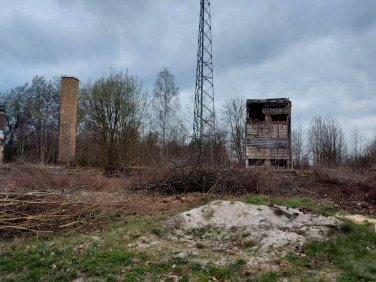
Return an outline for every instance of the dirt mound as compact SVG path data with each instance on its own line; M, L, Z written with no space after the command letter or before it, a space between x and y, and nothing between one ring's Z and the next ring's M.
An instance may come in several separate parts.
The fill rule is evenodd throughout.
M165 222L165 231L172 239L187 240L193 244L198 243L215 251L231 252L247 258L248 263L262 262L277 256L284 255L302 245L309 240L322 240L326 238L330 229L337 228L341 222L334 217L326 217L315 214L305 214L296 209L279 206L271 206L255 205L232 201L215 201L207 205L177 215Z

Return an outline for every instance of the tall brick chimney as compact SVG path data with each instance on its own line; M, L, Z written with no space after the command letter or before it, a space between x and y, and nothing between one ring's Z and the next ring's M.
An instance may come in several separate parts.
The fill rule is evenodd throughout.
M62 77L61 90L60 116L59 125L59 143L58 160L60 163L64 163L68 164L68 165L74 161L76 149L76 140L77 122L78 100L78 92L79 80L73 77Z

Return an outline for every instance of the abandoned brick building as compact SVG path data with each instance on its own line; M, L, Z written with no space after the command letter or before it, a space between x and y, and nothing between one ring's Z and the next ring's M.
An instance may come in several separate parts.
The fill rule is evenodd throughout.
M263 165L270 166L289 166L291 162L291 101L286 98L276 98L274 99L248 99L247 104L246 144L246 166Z
M4 139L4 135L5 117L5 108L0 103L0 163L4 162L3 161L3 153Z

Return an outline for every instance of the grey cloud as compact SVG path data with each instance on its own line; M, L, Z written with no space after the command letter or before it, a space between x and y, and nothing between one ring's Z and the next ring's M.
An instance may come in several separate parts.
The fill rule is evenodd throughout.
M235 8L233 2L221 2L215 10L219 13L217 20L217 29L214 33L215 51L219 58L219 66L225 68L231 64L258 64L282 55L292 45L307 41L313 41L325 36L334 36L339 33L350 33L355 36L375 26L376 18L374 14L376 10L376 1L330 1L325 0L313 1L297 1L245 1Z
M278 1L272 0L238 0L234 1L212 1L212 17L214 76L217 112L225 99L236 96L246 96L252 98L290 97L293 102L294 121L298 118L305 127L314 115L330 113L340 119L348 132L356 121L366 121L358 127L369 135L373 132L372 121L376 121L375 79L376 67L376 0L314 0L309 1L295 0ZM107 74L111 67L115 70L128 70L143 79L145 88L151 91L158 71L165 65L174 74L183 94L182 105L191 103L194 91L199 10L199 1L149 0L119 1L79 0L21 1L7 1L0 13L0 90L8 89L31 80L34 75L50 76L64 74L76 75L81 81Z

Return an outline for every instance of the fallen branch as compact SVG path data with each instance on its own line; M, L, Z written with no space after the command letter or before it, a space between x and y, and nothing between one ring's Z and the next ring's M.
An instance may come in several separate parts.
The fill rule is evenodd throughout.
M86 202L75 201L65 195L58 195L53 193L40 195L26 194L10 194L0 193L0 238L4 238L27 233L34 233L36 234L51 233L63 230L61 229L78 228L96 226L104 221L109 220L106 216L101 213L98 204L89 204Z

